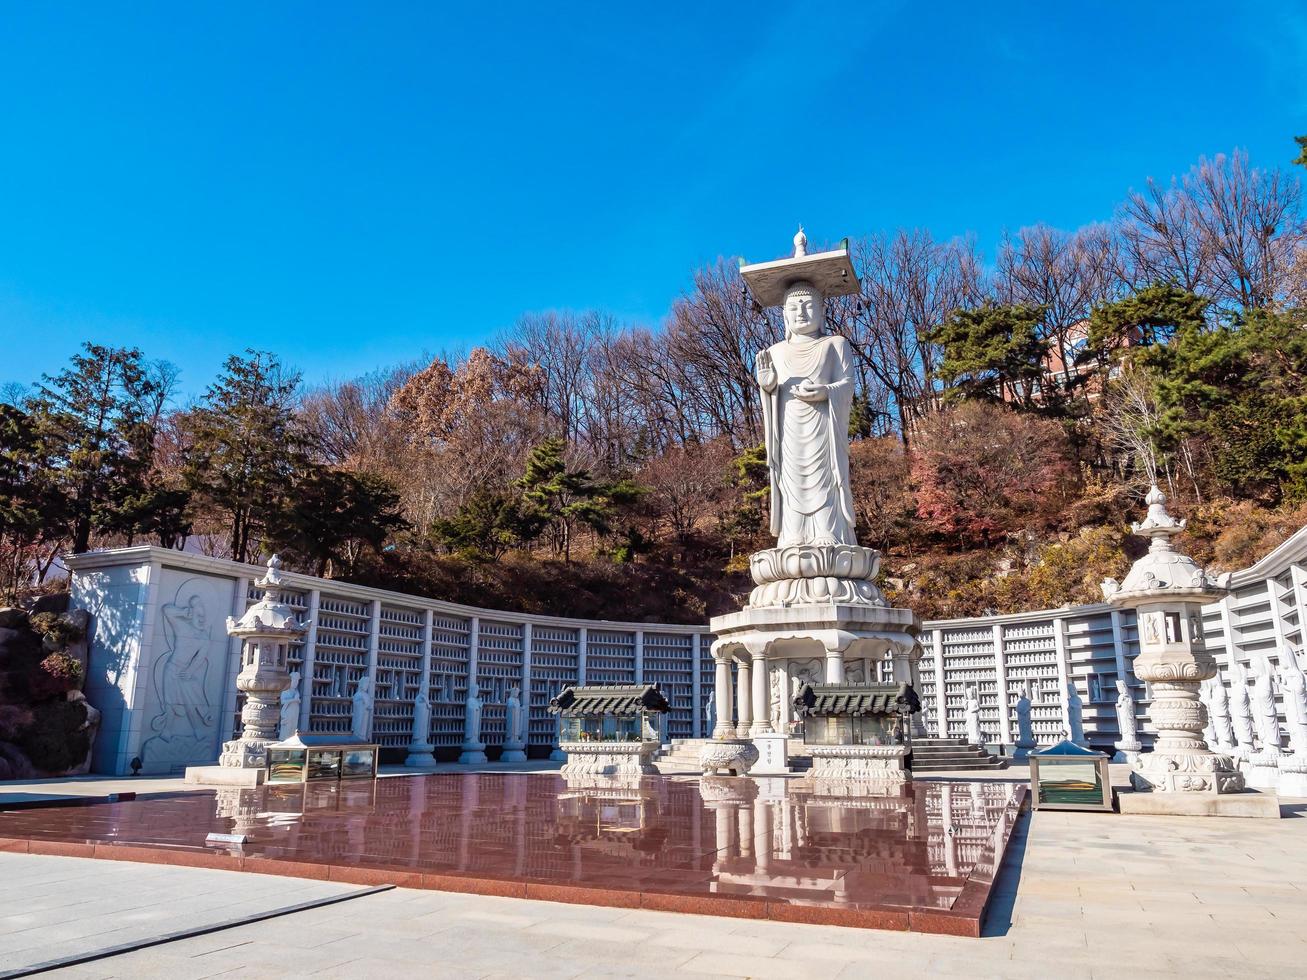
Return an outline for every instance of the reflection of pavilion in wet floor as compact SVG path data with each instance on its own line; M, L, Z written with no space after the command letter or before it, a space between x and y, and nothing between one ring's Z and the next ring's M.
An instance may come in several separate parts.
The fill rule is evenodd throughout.
M571 785L557 775L471 774L424 776L331 786L274 786L195 793L165 798L0 814L0 837L34 841L33 851L60 841L65 853L234 868L371 883L387 881L410 886L766 918L976 934L999 859L1023 799L1024 788L1010 783L916 783L889 795L857 795L856 787L840 786L835 794L805 780L718 778L696 781L656 778L617 784L590 780ZM250 840L240 847L205 846L209 832L245 834Z

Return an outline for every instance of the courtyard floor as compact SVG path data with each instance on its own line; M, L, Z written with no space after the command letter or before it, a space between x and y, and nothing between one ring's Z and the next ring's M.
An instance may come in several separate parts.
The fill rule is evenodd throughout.
M883 974L983 977L1282 977L1303 975L1307 948L1307 824L1293 807L1282 821L1117 816L1043 811L1020 817L994 891L994 904L981 939L738 919L395 888L56 970L67 977L385 977L424 975L471 977L655 977L676 974L740 977L863 977ZM231 920L247 914L361 892L354 886L203 869L0 853L0 970L19 970L77 949L85 952Z

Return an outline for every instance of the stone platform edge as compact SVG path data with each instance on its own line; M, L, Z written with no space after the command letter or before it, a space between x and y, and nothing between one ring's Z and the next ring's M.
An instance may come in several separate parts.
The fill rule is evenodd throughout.
M247 856L220 849L207 850L84 841L65 841L0 837L0 853L19 853L204 868L338 882L366 886L387 885L460 893L610 907L635 908L715 916L979 938L994 882L970 879L949 910L865 905L857 909L803 904L749 896L692 895L674 892L623 890L532 880L456 873L426 873L393 868L342 865ZM1002 851L995 856L994 867L999 868L1017 821L1026 808L1024 791L1014 800L1015 814L1002 840Z
M1274 794L1251 790L1236 793L1216 794L1189 792L1142 792L1119 788L1116 794L1119 813L1125 815L1181 816L1280 819L1280 799Z

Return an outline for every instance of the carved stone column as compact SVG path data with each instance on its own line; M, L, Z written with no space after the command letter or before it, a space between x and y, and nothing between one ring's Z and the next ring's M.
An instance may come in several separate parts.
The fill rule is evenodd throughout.
M733 720L733 704L730 661L725 655L714 652L715 678L715 724L710 738L717 739L731 738L734 733Z
M736 702L737 720L735 732L737 737L744 738L749 737L752 720L752 697L750 679L750 662L746 655L736 660L737 694Z
M752 688L752 722L749 732L751 736L771 734L773 730L770 721L770 679L767 667L765 646L757 645L750 652L752 660L751 676Z

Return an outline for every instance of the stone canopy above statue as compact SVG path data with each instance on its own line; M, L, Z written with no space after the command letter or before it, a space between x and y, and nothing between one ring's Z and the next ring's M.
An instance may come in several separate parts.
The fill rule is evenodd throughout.
M747 264L741 260L740 272L760 307L767 308L784 304L787 289L798 282L807 283L827 298L854 294L860 291L860 282L852 265L847 238L838 249L809 255L806 250L807 239L801 227L794 240L795 254L791 257L761 263Z

